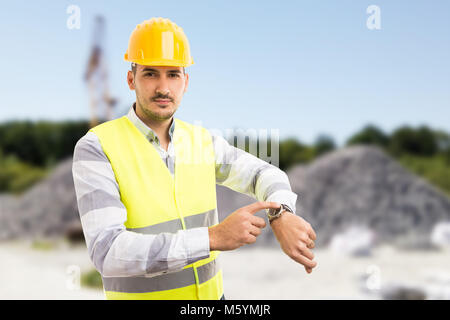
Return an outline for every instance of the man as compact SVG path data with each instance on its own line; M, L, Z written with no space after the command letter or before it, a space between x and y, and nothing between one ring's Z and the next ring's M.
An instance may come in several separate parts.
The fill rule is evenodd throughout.
M188 86L189 77L184 68L193 64L187 40L182 29L167 19L153 18L138 25L131 35L125 60L132 62L132 70L127 73L128 87L136 92L136 100L126 116L96 126L78 141L74 151L73 174L82 226L91 260L102 276L105 293L108 299L224 299L221 268L218 259L220 251L233 250L243 245L253 243L266 225L265 220L253 214L261 210L268 209L270 224L284 252L303 265L309 274L316 265L312 250L316 236L310 224L295 214L296 195L291 190L287 175L276 167L231 145L224 139L199 126L194 126L174 117ZM251 196L259 201L236 210L219 223L216 202L215 183Z

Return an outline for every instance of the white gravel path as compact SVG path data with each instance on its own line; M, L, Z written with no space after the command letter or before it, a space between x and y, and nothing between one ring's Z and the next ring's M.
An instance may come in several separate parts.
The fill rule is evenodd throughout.
M302 266L293 261L279 249L269 249L247 246L234 251L220 253L224 276L224 291L227 299L351 299L380 299L380 290L393 283L401 283L424 287L438 299L450 299L450 251L421 251L403 252L384 247L376 249L371 257L338 257L328 249L314 249L318 265L311 274L307 274ZM50 250L34 249L29 242L0 242L0 299L105 299L102 290L90 289L77 286L77 275L82 271L92 270L93 266L90 261L85 246L70 247L66 244L60 244Z
M397 284L423 287L435 299L450 299L450 251L419 251L403 252L387 247L382 247L375 250L371 256L365 257L352 257L338 256L328 249L314 249L315 259L318 264L311 274L307 274L303 266L292 260L279 249L243 248L234 251L222 253L222 261L224 276L224 290L227 299L281 299L285 300L322 299L381 299L381 291L392 285Z
M79 246L71 248L66 245L60 245L56 248L47 250L39 249L33 249L31 243L23 242L9 242L7 243L0 243L0 299L41 299L45 300L50 299L64 300L93 299L105 299L102 290L83 288L79 283L79 276L80 272L92 270L92 267L85 246Z

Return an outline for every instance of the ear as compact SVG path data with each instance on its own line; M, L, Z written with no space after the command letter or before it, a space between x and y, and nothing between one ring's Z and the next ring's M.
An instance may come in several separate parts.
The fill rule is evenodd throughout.
M186 72L185 77L185 86L183 94L184 93L187 91L189 80L189 76Z
M135 90L134 77L133 72L129 70L127 74L127 82L130 89L131 90Z

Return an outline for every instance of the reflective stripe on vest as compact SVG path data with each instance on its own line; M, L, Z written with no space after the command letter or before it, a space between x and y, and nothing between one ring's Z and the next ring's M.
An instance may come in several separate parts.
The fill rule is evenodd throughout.
M180 219L175 219L153 225L145 227L137 228L127 228L127 230L139 233L146 234L157 234L165 232L171 233L175 233L179 230L183 230L182 224ZM213 209L206 212L190 216L184 218L186 229L194 228L200 226L212 226L218 223L218 216L217 209Z
M194 275L193 268L187 268L177 272L174 272L153 277L133 277L129 279L126 277L107 277L103 278L103 284L106 291L141 293L143 292L152 292L162 290L167 290L196 284ZM199 283L201 284L213 278L219 270L217 263L217 259L215 259L197 268Z
M218 223L215 182L215 171L214 150L209 132L204 128L192 125L175 118L175 128L172 141L175 152L175 171L173 177L155 149L141 132L124 116L118 119L106 122L91 129L98 137L104 151L110 162L120 189L121 199L127 209L127 220L125 224L128 231L146 234L158 234L164 232L174 233L183 229L212 226ZM150 277L104 277L103 281L106 297L110 299L220 299L223 293L222 282L222 274L218 260L219 251L211 251L210 257L186 266L181 270Z

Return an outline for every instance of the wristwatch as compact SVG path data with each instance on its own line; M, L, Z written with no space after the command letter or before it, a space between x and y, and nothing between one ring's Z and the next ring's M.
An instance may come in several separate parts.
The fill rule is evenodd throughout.
M290 207L282 203L279 209L267 209L267 214L269 222L270 223L277 218L281 216L281 214L285 211L289 211L287 212L293 213L293 212Z

